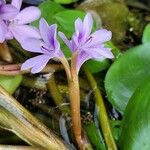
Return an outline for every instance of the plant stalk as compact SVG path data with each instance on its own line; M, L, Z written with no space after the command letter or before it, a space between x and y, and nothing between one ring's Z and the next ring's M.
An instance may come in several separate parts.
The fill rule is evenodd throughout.
M85 66L84 67L84 71L89 82L91 87L94 92L95 99L98 112L98 116L104 137L108 150L117 150L117 147L114 140L111 130L110 126L109 121L106 110L102 96L95 80L93 76Z
M54 74L52 75L51 76L47 84L48 90L49 90L54 101L56 105L57 106L58 106L62 113L69 114L70 114L70 110L69 107L65 106L64 108L63 103L64 103L62 95L60 94L57 86L55 80Z
M78 53L76 53L72 55L71 64L71 70L70 68L71 74L71 80L68 80L69 86L69 93L71 109L72 121L73 126L73 130L75 137L76 141L78 145L81 150L90 149L92 149L92 147L90 146L86 136L82 131L81 121L80 108L80 92L79 81L78 74L76 68L77 59Z

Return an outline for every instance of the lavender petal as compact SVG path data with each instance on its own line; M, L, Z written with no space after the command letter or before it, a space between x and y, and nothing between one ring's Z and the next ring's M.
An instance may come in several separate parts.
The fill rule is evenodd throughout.
M19 11L20 9L22 4L22 0L12 0L11 3L11 4L17 8Z
M5 20L9 20L14 18L18 13L18 10L13 6L8 4L6 5L2 5L0 8L0 18Z
M77 18L75 22L75 31L78 31L80 35L81 35L84 29L83 27L83 23L81 19L79 18Z
M72 44L71 43L67 38L64 33L60 32L58 32L59 37L63 40L66 45L71 49L69 50L73 50Z
M91 56L84 51L81 51L78 56L77 64L76 68L77 72L78 73L81 67L87 60L91 59Z
M10 29L16 39L21 43L22 42L27 38L35 38L40 39L41 38L38 30L34 27L27 25L22 25L18 26L14 26L10 27Z
M48 26L49 28L48 24L44 18L42 18L40 19L39 28L41 36L44 41L44 42L49 43L48 32Z
M85 31L85 35L83 36L88 37L89 36L92 30L93 23L93 19L91 14L89 13L88 12L84 19L83 26L83 27Z
M0 22L0 43L3 43L5 39L5 35L7 32L7 27L3 21L1 19Z
M6 1L4 0L0 0L0 5L6 4Z
M26 70L31 68L31 73L37 73L41 71L46 65L50 59L51 57L47 55L40 55L29 59L22 64L21 69L22 70Z
M30 23L40 18L41 13L39 9L36 7L30 6L32 7L28 7L24 9L21 11L20 12L14 19L16 20L18 25L21 25Z
M101 59L102 57L105 58L110 58L110 59L114 58L114 55L112 53L110 48L106 48L102 46L99 47L93 48L91 48L87 49L86 52L88 54L94 59Z
M105 29L101 29L97 31L92 34L91 34L90 38L91 36L91 43L90 41L89 46L91 46L101 44L110 40L111 40L112 34L112 32Z
M22 47L26 50L30 52L32 52L43 53L41 49L42 41L38 39L34 38L28 38L24 40L21 44Z

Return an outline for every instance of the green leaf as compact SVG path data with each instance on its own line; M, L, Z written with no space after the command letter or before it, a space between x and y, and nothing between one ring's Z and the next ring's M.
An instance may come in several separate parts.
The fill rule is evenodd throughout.
M100 61L90 60L85 63L86 67L90 70L91 73L97 73L103 70L104 70L110 66L110 64L109 60L105 59L102 61Z
M150 24L147 24L149 25L145 25L147 26L145 27L142 39L142 42L145 43L150 42Z
M102 135L99 129L95 124L94 122L92 122L84 124L84 130L85 130L89 140L92 145L93 149L96 150L106 150L106 146L104 142L104 138L103 140Z
M121 126L122 121L118 120L110 120L110 123L112 131L113 136L116 142L117 141L118 142L120 136Z
M84 18L85 14L84 12L77 10L67 10L60 12L55 15L54 17L59 25L61 25L61 26L63 29L65 34L66 34L71 37L72 33L73 35L74 29L74 23L75 21L78 17L82 19Z
M142 82L146 77L150 76L150 43L145 43L147 44L136 46L138 47L134 47L129 50L122 56L118 58L110 68L107 73L105 80L105 85L106 91L108 98L109 101L120 113L124 114L123 113L129 100L136 89Z
M8 76L0 75L0 85L6 89L8 93L9 92L11 94L13 94L20 84L22 80L22 76L21 75L13 76Z
M120 141L120 149L123 150L149 150L150 148L150 91L150 78L149 78L145 80L136 91L130 100L125 111L122 130Z
M54 18L53 17L55 14L64 10L66 9L64 8L60 5L56 3L49 0L48 0L44 2L40 5L39 6L39 7L41 11L41 17L43 17L49 24L56 23ZM39 21L39 20L36 21L31 24L35 26L38 27Z
M76 0L53 0L57 3L64 4L68 4L78 1Z

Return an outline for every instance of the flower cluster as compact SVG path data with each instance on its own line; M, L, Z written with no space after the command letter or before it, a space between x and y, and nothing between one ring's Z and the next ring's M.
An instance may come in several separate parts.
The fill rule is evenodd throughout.
M9 40L14 38L19 41L23 48L28 51L38 53L41 55L28 59L22 66L22 70L31 68L31 73L37 73L41 71L46 65L50 59L54 58L59 60L63 60L60 58L65 58L61 50L59 42L57 39L57 25L55 24L49 26L46 21L42 18L39 24L39 30L28 24L32 22L39 18L41 14L40 10L36 7L31 6L21 10L22 0L12 0L11 4L6 4L5 0L0 0L0 43L4 42L5 40ZM59 35L69 48L76 57L76 71L78 75L78 73L82 64L86 61L90 59L100 60L106 58L113 58L113 55L109 48L106 48L104 44L105 42L110 40L112 35L111 32L105 29L101 29L91 34L93 23L92 15L88 13L85 17L83 22L79 17L75 22L75 32L69 41L66 36L61 32L59 32Z
M36 20L40 17L41 13L39 9L37 7L33 7L33 6L25 8L26 9L21 10L22 0L12 0L11 4L6 4L6 1L4 0L0 0L0 43L4 42L5 40L9 40L15 38L17 39L17 41L21 42L26 39L26 38L35 36L41 38L37 29L29 25L28 24Z
M104 44L106 42L110 40L112 35L111 31L104 29L97 30L97 31L91 34L90 34L92 29L93 21L91 14L88 13L85 17L84 21L82 21L79 17L75 22L75 32L72 37L71 40L68 40L65 35L61 32L58 33L61 38L66 44L72 52L72 53L77 55L76 66L76 71L78 75L78 71L79 73L80 68L84 62L90 59L100 60L106 58L113 58L113 55L110 48L106 48ZM25 62L22 66L22 70L28 69L31 68L31 72L33 73L37 73L41 71L46 65L50 59L55 58L59 59L64 58L64 56L60 48L60 45L56 37L57 35L57 25L55 24L49 26L46 21L42 18L40 21L39 28L39 32L41 37L39 40L39 36L37 36L32 34L32 37L28 38L21 43L22 47L26 50L32 52L40 53L40 55L33 58L31 58Z

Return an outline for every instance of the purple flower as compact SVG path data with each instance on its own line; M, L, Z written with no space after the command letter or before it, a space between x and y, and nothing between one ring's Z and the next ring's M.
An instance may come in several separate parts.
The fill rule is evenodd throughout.
M29 59L24 63L22 65L21 70L25 70L31 68L31 73L37 73L41 71L46 65L50 59L55 58L59 59L60 58L64 55L63 54L60 49L60 45L56 37L57 35L57 26L58 25L54 24L50 26L47 23L44 19L42 19L40 20L39 29L41 37L41 39L35 38L29 38L22 42L22 47L26 50L32 52L40 53L40 55Z
M65 35L61 32L59 32L59 35L66 44L70 49L72 52L77 54L78 55L77 60L76 69L77 73L78 73L81 66L84 62L90 59L100 60L101 59L108 58L112 58L114 57L111 51L110 51L111 49L105 47L104 43L107 41L109 41L111 39L112 35L111 31L104 29L97 30L97 31L91 34L90 35L92 28L93 24L93 20L91 15L88 13L85 17L83 23L82 21L79 17L75 22L75 32L72 37L71 40L68 40Z
M18 13L17 7L16 9L14 6L7 4L6 4L5 0L0 0L0 43L4 42L6 33L7 33L7 27L4 21L4 20L9 19L13 19L11 18L15 17Z
M3 0L0 0L0 19L5 19L3 20L9 19L13 19L11 18L16 17L14 16L18 14L18 11L16 7L12 5L8 4L5 4L7 3Z
M40 37L39 33L37 29L31 26L27 25L28 24L36 20L40 17L41 14L39 9L35 7L28 7L20 11L21 6L22 4L22 0L12 0L11 5L7 4L6 5L4 0L1 0L0 3L1 4L0 7L0 42L2 42L6 39L13 39L14 36L19 42L21 42L28 37Z

